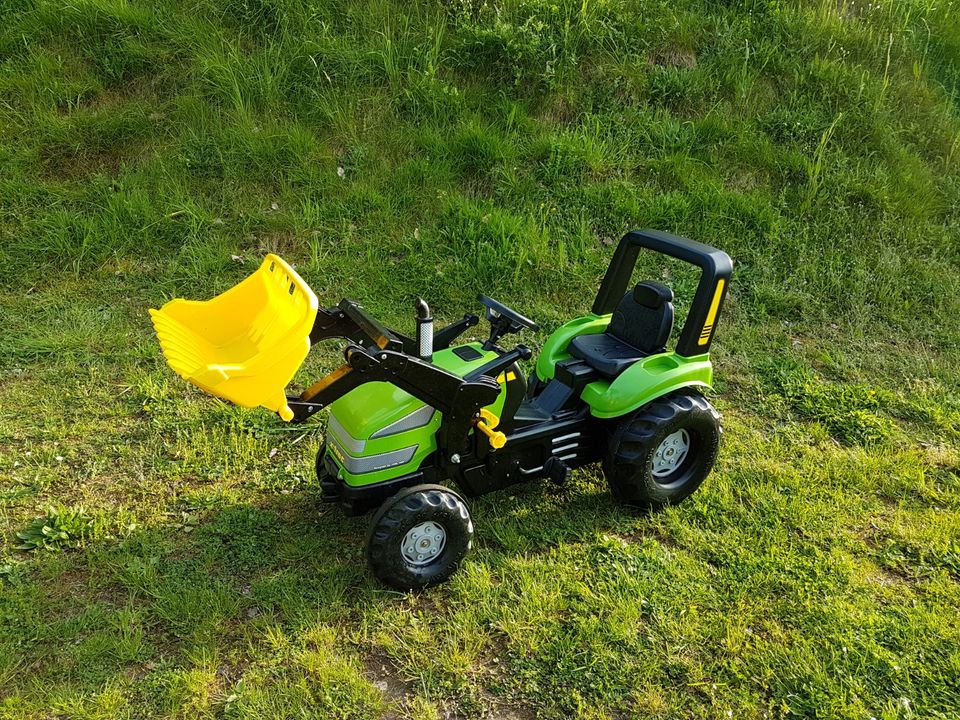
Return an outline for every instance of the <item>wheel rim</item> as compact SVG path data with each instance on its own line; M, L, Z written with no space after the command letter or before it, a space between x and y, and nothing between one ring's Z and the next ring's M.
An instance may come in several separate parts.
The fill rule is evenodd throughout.
M687 430L682 428L665 437L654 453L652 463L652 476L658 479L667 478L679 469L690 452L690 436Z
M446 542L446 532L442 525L432 521L427 521L414 526L405 534L401 542L401 552L407 562L415 566L424 566L436 560L441 554Z

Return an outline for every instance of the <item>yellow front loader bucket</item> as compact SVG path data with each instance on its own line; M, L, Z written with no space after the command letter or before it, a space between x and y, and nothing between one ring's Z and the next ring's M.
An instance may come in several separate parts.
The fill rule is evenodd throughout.
M312 290L288 264L276 255L269 254L256 272L237 285L208 301L172 300L158 310L151 309L150 313L164 354L171 368L186 380L209 393L248 408L261 406L276 412L287 422L294 416L286 401L285 389L304 360L310 348L309 336L317 315L318 301Z

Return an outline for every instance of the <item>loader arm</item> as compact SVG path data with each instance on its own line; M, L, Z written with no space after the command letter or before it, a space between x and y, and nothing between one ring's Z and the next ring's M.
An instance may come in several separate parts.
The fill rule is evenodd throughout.
M303 421L360 385L370 382L389 382L440 411L443 417L437 440L449 453L462 451L479 409L495 401L501 389L495 379L484 377L467 380L453 373L404 352L404 341L365 312L361 306L349 300L343 300L333 308L319 309L310 337L311 343L334 337L345 338L354 342L346 348L344 355L346 362L297 396L287 397L287 404L294 413L293 422ZM469 321L465 318L461 323L467 327Z
M330 373L305 391L298 397L288 397L287 401L294 414L293 422L301 422L357 387L368 382L388 382L440 411L443 419L438 434L438 444L448 453L462 452L466 447L468 435L481 408L494 402L502 389L495 379L484 376L468 381L435 365L397 351L384 349L371 351L352 344L345 351L346 363Z
M345 299L335 306L325 309L319 308L310 336L311 345L325 339L338 337L350 340L364 347L373 346L383 349L400 350L403 346L403 340L371 316L356 302Z

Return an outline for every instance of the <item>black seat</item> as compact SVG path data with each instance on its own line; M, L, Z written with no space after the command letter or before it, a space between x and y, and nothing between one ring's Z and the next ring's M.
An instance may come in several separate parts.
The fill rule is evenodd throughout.
M605 377L613 379L639 359L648 355L663 352L672 330L674 315L672 291L664 285L651 281L645 281L636 285L632 291L625 294L612 315L610 323L603 333L576 336L567 347L570 354L583 360Z

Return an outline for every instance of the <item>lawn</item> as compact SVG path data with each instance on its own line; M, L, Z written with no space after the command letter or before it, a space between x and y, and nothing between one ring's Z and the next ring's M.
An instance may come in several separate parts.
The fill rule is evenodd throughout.
M822 718L852 720L960 717L960 8L955 0L555 0L407 0L0 0L0 718L396 718L433 719ZM288 426L266 411L244 411L203 395L174 376L160 355L146 311L175 296L206 298L245 277L269 251L292 262L326 305L353 298L389 325L412 332L414 298L424 296L444 323L476 309L482 291L539 320L543 330L520 339L537 348L560 323L587 311L617 238L639 226L663 229L717 245L735 258L736 270L714 345L717 380L711 399L724 415L724 443L716 470L691 500L650 516L616 506L597 467L578 471L565 487L536 482L470 502L477 530L475 551L451 583L415 594L390 593L368 576L362 554L367 518L347 518L320 501L313 465L324 422ZM695 279L683 268L648 257L636 275L668 280L686 306ZM297 380L304 384L339 362L336 344L314 353Z

